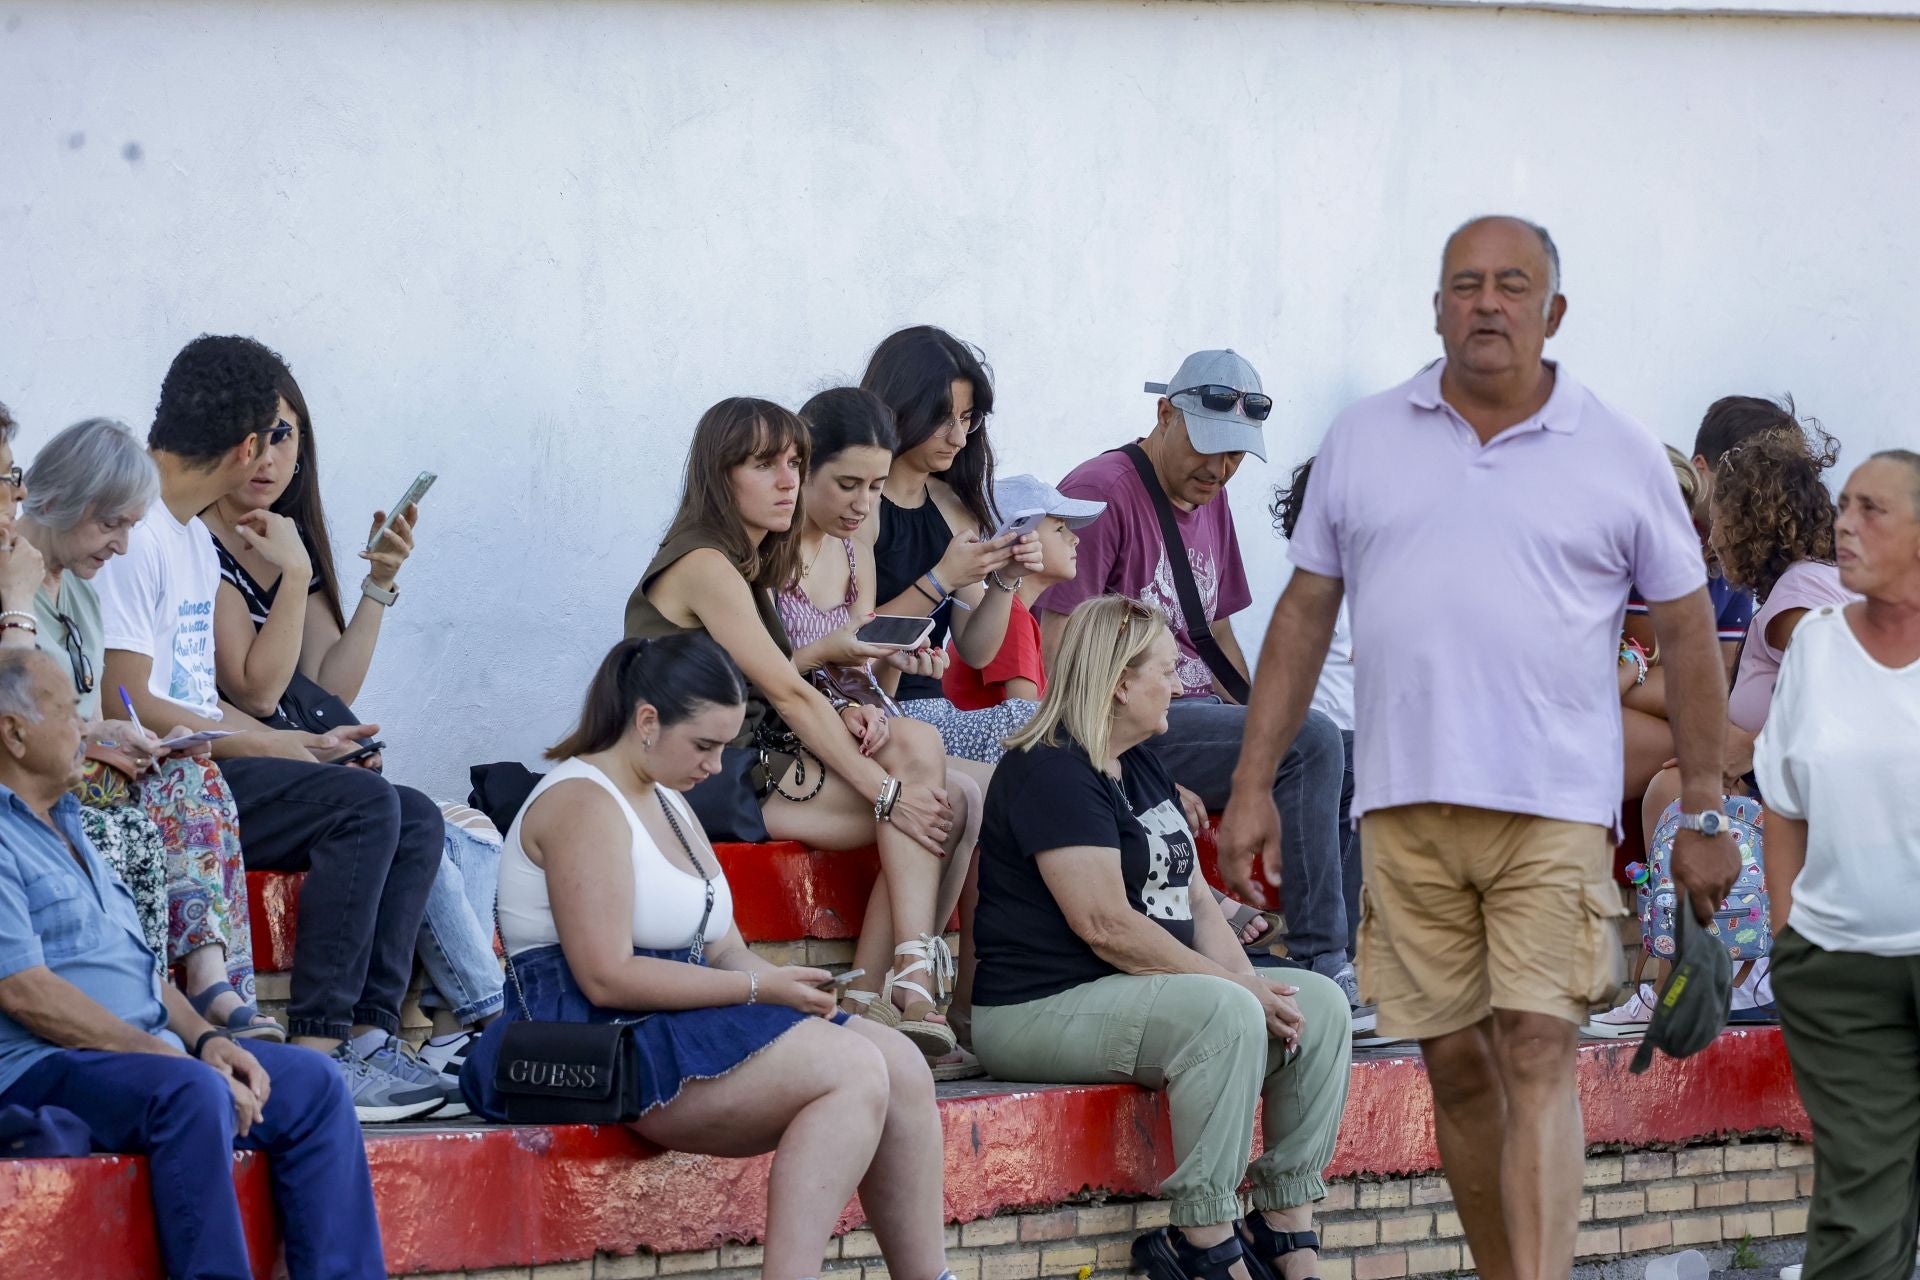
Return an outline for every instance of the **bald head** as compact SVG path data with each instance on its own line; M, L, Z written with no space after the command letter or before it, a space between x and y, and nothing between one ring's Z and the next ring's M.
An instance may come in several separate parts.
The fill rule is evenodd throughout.
M1468 232L1496 224L1523 231L1537 240L1542 259L1548 301L1560 292L1561 269L1557 246L1546 228L1529 220L1511 215L1482 215L1460 225L1448 238L1443 248L1443 258L1441 266L1441 286L1445 287L1451 253L1457 241Z

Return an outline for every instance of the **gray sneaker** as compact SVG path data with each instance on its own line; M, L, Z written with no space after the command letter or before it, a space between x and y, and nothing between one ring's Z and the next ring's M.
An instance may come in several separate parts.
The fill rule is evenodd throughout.
M431 1089L446 1104L434 1113L437 1118L450 1119L468 1115L470 1110L457 1083L449 1083L436 1068L416 1058L397 1037L389 1036L384 1044L366 1057L369 1066L377 1072L382 1072L415 1089Z
M445 1103L444 1093L437 1089L422 1088L375 1068L365 1059L354 1053L348 1044L342 1043L329 1055L345 1081L360 1123L385 1123L419 1119L440 1110Z
M1331 978L1347 997L1350 1008L1352 1032L1356 1034L1371 1032L1377 1027L1377 1014L1374 1005L1362 1003L1359 995L1356 970L1351 963L1345 963Z

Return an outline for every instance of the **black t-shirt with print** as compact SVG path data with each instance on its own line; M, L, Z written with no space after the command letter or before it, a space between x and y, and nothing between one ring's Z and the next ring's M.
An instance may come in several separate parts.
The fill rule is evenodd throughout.
M1121 756L1122 779L1116 780L1095 767L1078 744L1057 747L1041 745L1007 754L997 766L986 798L980 842L980 900L973 927L978 965L973 998L978 1005L1012 1005L1048 997L1118 972L1073 932L1042 877L1038 856L1075 845L1116 849L1129 904L1188 947L1195 941L1189 886L1195 874L1196 851L1170 776L1148 746L1138 746Z

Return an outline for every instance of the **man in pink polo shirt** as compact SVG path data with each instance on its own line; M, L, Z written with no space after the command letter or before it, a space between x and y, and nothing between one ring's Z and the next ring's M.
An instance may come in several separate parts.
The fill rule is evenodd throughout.
M1447 241L1434 309L1446 356L1403 385L1350 406L1328 429L1289 552L1296 568L1268 627L1220 847L1223 874L1244 887L1257 853L1269 878L1278 864L1279 822L1269 791L1275 761L1306 713L1343 595L1349 603L1356 673L1356 798L1367 869L1359 958L1363 994L1377 1002L1379 1030L1420 1040L1434 1093L1439 1146L1478 1273L1487 1280L1563 1280L1572 1267L1584 1144L1574 1077L1578 1026L1619 982L1621 896L1610 880L1612 834L1618 827L1621 726L1615 669L1621 613L1632 583L1650 603L1667 671L1691 830L1676 844L1672 873L1704 920L1736 878L1734 842L1718 834L1726 689L1698 544L1660 442L1541 355L1565 314L1557 252L1544 229L1514 217L1470 221Z

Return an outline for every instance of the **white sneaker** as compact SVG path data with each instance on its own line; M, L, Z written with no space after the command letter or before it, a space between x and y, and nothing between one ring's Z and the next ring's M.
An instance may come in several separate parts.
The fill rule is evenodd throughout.
M1650 985L1643 984L1635 995L1613 1010L1592 1017L1583 1028L1583 1034L1600 1038L1616 1038L1643 1034L1650 1024L1657 995Z
M1779 1273L1780 1280L1800 1280L1802 1273L1802 1264L1792 1264L1782 1268Z
M427 1065L456 1084L467 1055L477 1038L473 1031L461 1031L449 1035L430 1039L417 1050L415 1056L418 1061Z

